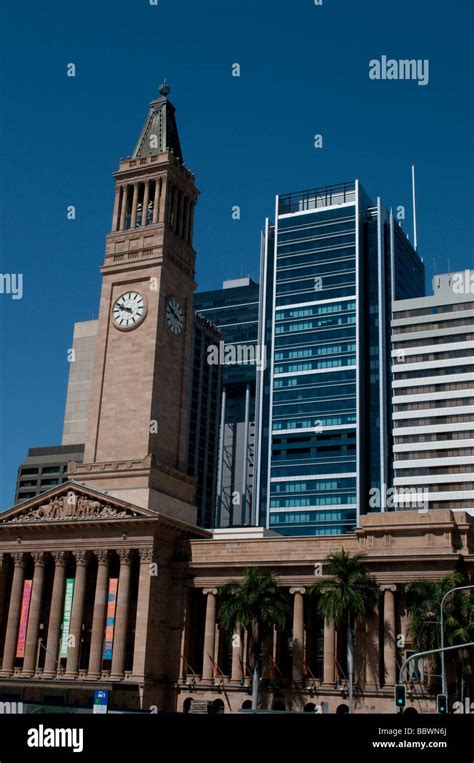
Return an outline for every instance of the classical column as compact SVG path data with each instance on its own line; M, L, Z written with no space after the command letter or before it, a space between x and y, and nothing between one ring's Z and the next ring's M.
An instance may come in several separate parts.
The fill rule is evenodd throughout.
M162 181L160 177L157 177L155 183L154 203L153 208L153 214L152 223L155 224L162 221L160 206L160 193L161 185Z
M3 620L6 586L7 578L8 558L5 553L1 553L0 556L0 626ZM0 644L1 642L1 633L0 635Z
M240 683L242 676L242 668L241 664L242 656L242 637L240 628L236 628L232 638L232 655L231 678L232 683Z
M303 684L304 642L304 600L305 588L290 588L290 594L294 595L293 622L293 645L292 668L292 679L295 684Z
M116 614L114 631L111 674L111 678L116 679L123 679L127 636L128 616L130 592L130 584L132 553L129 549L117 551L120 561L120 568L117 599Z
M180 648L180 665L179 676L182 681L186 680L188 665L187 659L189 652L189 644L191 633L191 622L192 596L190 588L186 586L183 591L182 601L183 603L181 631Z
M202 679L204 681L212 681L213 673L212 663L210 657L214 656L215 636L216 614L216 602L217 588L203 589L203 594L207 597L204 641Z
M121 186L117 186L116 188L114 204L113 216L112 225L112 230L113 232L118 230L119 207L120 207Z
M384 665L385 685L394 685L396 682L396 628L395 605L395 599L394 595L396 590L396 585L382 585L381 588L384 594Z
M334 621L325 620L324 623L323 659L323 684L335 686L335 628Z
M142 214L141 227L145 227L147 224L147 218L149 198L150 182L149 180L145 180L144 185L144 192L142 208Z
M122 186L121 202L120 221L119 228L121 231L125 230L126 218L127 205L128 197L128 185Z
M13 672L21 607L26 559L25 554L21 553L16 553L12 555L14 562L14 570L7 621L5 643L2 664L2 668L0 672L0 676L4 677L8 676Z
M156 585L158 581L158 576L152 574L152 565L154 565L157 551L152 548L139 549L139 562L140 560L135 632L132 673L135 681L144 682L148 671L148 665L154 663L158 644L158 618L156 614Z
M29 612L25 645L25 651L22 671L22 675L29 677L34 675L36 664L36 657L38 645L38 639L41 609L43 594L44 580L46 561L45 552L32 553L34 564L34 572Z
M55 567L48 628L46 649L45 664L42 676L44 678L51 678L56 675L59 662L58 655L61 621L63 613L64 601L64 593L65 571L67 560L67 553L62 552L53 552L52 556L55 563Z
M108 591L109 567L110 552L106 550L96 552L98 564L95 594L92 626L90 655L88 669L88 678L98 679L101 675L102 659Z
M70 628L69 637L70 643L68 647L66 667L64 678L77 678L79 661L81 642L87 574L87 568L90 556L89 552L85 551L73 551L76 562L76 571L73 598Z
M132 203L131 218L130 229L135 229L136 225L137 208L138 196L138 182L133 183L133 192Z

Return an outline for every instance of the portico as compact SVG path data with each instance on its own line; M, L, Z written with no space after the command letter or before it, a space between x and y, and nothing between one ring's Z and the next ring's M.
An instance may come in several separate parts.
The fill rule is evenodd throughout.
M168 650L179 653L179 645L169 633L171 618L168 609L172 601L169 563L174 556L184 555L189 538L202 536L205 532L164 516L155 511L138 508L100 492L74 483L67 483L3 514L0 529L0 691L9 693L21 690L22 698L42 698L63 692L63 699L74 704L88 704L95 688L110 688L116 705L132 709L154 704L163 705L163 678L167 671Z

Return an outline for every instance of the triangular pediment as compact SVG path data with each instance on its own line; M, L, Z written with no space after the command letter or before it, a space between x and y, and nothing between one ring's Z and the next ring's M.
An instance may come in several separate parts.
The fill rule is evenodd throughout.
M132 518L150 518L159 516L157 512L132 505L86 485L69 481L61 485L53 488L34 498L23 501L12 508L0 514L0 525L13 523L18 524L26 523L61 522L100 520L108 520Z

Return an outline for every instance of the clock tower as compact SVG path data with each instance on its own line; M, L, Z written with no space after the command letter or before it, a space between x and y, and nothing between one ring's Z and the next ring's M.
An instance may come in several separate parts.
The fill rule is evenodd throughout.
M197 511L192 503L195 487L194 479L186 475L188 420L191 389L191 362L195 252L192 245L194 210L198 194L194 176L184 165L173 105L168 99L170 87L163 83L158 99L152 101L144 127L132 156L122 161L115 175L116 187L111 232L107 235L105 257L102 267L102 285L95 360L83 464L70 464L70 478L101 488L122 499L194 523Z

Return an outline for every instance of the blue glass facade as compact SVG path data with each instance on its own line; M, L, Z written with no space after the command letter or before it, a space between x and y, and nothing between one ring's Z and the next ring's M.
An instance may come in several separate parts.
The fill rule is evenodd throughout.
M389 475L389 412L385 401L389 400L389 336L390 304L396 283L392 272L401 271L399 259L405 272L397 280L405 289L422 295L424 288L423 265L399 228L380 203L373 205L358 182L278 197L275 226L267 222L263 253L261 309L261 331L272 359L260 386L260 430L258 512L260 523L284 535L308 535L339 534L355 529L359 513L365 511L369 488L387 482ZM404 242L394 252L393 240Z
M219 446L218 450L215 523L216 527L251 524L251 510L254 470L255 412L255 396L257 371L255 363L237 362L224 362L222 369L222 392L220 404ZM194 299L194 307L203 316L217 326L222 336L225 350L233 350L237 354L239 349L248 348L250 358L258 340L259 310L259 286L249 278L224 283L223 289L196 293ZM226 356L224 351L223 357L232 360L232 355Z

